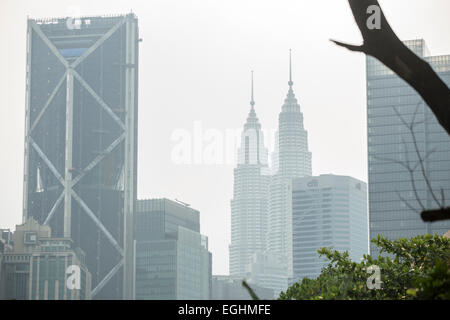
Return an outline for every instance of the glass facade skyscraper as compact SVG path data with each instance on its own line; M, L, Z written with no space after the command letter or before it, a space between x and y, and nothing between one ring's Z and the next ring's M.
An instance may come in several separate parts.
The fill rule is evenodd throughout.
M292 213L293 253L293 277L295 281L300 281L306 277L311 279L317 277L321 272L322 267L328 264L326 259L319 257L317 250L323 247L331 248L341 251L348 251L352 260L357 262L369 251L368 242L367 186L365 182L349 177L328 174L317 176L292 179Z
M208 238L200 234L199 211L193 209L184 204L165 199L151 199L147 200L138 200L136 218L136 299L143 300L210 299L211 294L212 260L211 254L208 250Z
M97 299L133 299L133 281L134 207L136 199L137 172L138 60L139 43L138 18L131 14L105 17L93 16L78 18L75 27L71 18L29 19L27 29L24 183L23 192L23 222L32 217L42 224L50 226L55 236L69 238L86 253L86 262L92 274L92 296Z
M450 229L450 221L424 223L419 215L422 208L431 209L439 207L434 198L440 201L444 196L449 206L450 192L450 137L439 124L431 110L412 87L377 60L368 56L366 60L367 93L368 160L370 239L380 234L390 239L414 236L427 233L443 234ZM450 84L450 55L440 56L430 56L423 40L411 40L403 42L416 54L427 61L448 86ZM427 184L422 173L419 156L422 160L425 174L431 185L431 191ZM377 247L371 244L371 255L379 255ZM405 166L414 169L412 178ZM407 127L412 124L414 136Z

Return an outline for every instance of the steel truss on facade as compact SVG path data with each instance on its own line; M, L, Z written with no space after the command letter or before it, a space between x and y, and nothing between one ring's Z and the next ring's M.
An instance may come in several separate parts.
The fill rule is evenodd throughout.
M68 28L67 19L45 20L28 20L27 41L27 71L23 221L32 216L40 222L51 226L53 235L73 238L75 244L86 252L87 265L93 276L92 296L101 299L134 299L134 209L136 197L137 113L138 19L132 14L124 16L112 17L82 17L82 26L77 29Z

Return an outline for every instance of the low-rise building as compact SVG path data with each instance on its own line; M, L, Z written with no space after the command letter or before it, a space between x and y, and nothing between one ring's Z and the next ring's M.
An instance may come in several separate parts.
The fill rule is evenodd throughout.
M0 298L10 300L14 299L21 300L86 300L91 298L91 275L86 266L84 253L78 248L74 248L71 238L51 238L51 227L39 225L33 218L29 218L24 224L16 226L14 234L14 246L0 255Z

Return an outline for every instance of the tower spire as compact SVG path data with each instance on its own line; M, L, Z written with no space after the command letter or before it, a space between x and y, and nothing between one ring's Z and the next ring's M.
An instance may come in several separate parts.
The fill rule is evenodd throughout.
M254 96L253 81L253 69L251 72L251 99L250 104L252 109L253 109L255 104L254 100Z
M288 84L291 88L293 84L292 77L292 66L291 51L293 50L289 49L289 80Z

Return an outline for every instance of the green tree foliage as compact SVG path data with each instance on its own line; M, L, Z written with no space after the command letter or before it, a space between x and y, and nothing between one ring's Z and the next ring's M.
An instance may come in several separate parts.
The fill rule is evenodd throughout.
M321 274L315 279L304 278L300 283L296 283L280 294L280 299L284 300L299 299L392 299L450 299L450 239L436 235L423 235L408 239L402 238L395 240L389 240L379 235L377 239L371 240L381 249L381 253L389 254L374 258L366 254L360 262L351 261L348 252L341 252L324 248L318 250L319 254L329 260L329 264L323 268ZM367 284L368 278L374 273L367 269L373 265L379 266L381 281L380 288L369 289Z

